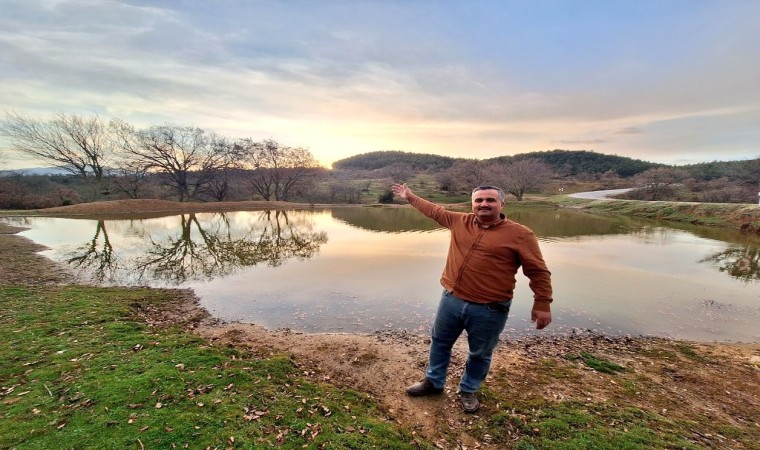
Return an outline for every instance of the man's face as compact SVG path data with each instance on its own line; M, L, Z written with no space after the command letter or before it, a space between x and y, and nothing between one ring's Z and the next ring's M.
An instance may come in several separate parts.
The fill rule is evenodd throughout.
M478 190L472 194L472 210L481 223L489 223L494 222L500 219L500 214L505 204L500 200L498 191L493 189Z

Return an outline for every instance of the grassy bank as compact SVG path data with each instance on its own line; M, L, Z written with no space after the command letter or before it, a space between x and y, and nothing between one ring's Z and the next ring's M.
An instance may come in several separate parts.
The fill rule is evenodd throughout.
M462 448L463 434L485 448L553 449L755 448L759 439L757 369L745 361L731 361L682 342L597 339L543 342L532 345L512 344L526 354L515 359L507 373L496 369L481 395L485 406L481 414L440 421L440 436L430 441L412 433L410 426L386 419L387 413L369 395L320 383L302 375L311 371L287 354L263 357L228 346L212 346L180 325L163 323L160 312L182 310L172 291L78 286L36 288L0 285L0 360L0 448L34 449L179 448Z
M170 306L172 297L165 291L145 289L111 289L76 286L42 289L2 286L0 290L0 361L0 448L36 449L277 448L348 448L412 448L413 437L402 428L385 422L368 395L305 381L289 355L263 359L229 348L216 348L177 327L149 326L137 316L139 311Z
M532 207L567 207L581 209L591 213L624 215L698 225L739 229L752 234L760 234L760 207L756 204L704 203L623 200L594 200L573 198L566 195L527 194L522 202L517 202L513 196L507 194L507 213L510 209ZM433 177L417 176L408 184L414 192L431 201L446 204L462 204L458 209L468 210L470 196L465 194L451 195L443 194L437 190L437 185ZM570 185L562 184L566 192L575 192L604 189L593 184ZM556 187L552 186L547 192L556 192Z
M624 215L698 225L738 229L753 234L760 234L760 206L756 205L721 203L694 203L626 200L593 200L573 198L564 195L543 198L539 197L534 197L523 203L527 206L532 205L555 205L580 209L597 214L605 214Z

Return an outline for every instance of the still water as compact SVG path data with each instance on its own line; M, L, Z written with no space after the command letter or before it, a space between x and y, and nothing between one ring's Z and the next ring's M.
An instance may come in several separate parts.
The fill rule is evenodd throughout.
M447 254L448 232L410 208L379 208L355 207L305 211L206 213L124 220L95 220L52 218L5 218L8 223L31 228L20 234L50 248L42 254L68 265L81 281L109 285L139 285L193 288L205 308L222 320L257 323L270 328L287 328L310 332L370 332L389 329L428 333L441 290L438 280ZM575 329L589 329L613 335L651 335L695 340L760 342L760 246L758 240L729 231L671 225L629 218L598 217L571 210L523 210L506 211L510 218L531 227L540 238L542 251L551 271L555 293L554 320L549 329L535 332L529 321L532 296L526 279L521 273L505 335L511 337L540 333L569 334Z

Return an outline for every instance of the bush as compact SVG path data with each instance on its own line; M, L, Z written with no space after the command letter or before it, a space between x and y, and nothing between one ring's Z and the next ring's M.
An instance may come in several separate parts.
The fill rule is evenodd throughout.
M378 202L382 204L390 204L394 202L394 194L392 190L388 189L386 191L381 194L378 198Z
M0 209L22 210L47 208L57 206L61 206L53 196L43 196L31 194L20 196L12 195L8 195L4 193L0 193Z
M64 187L60 187L44 178L38 177L13 177L0 180L0 209L26 210L31 209L41 209L78 203L82 200L74 190Z

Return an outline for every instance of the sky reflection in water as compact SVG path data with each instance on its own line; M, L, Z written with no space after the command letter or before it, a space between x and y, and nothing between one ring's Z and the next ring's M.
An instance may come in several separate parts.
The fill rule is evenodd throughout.
M286 328L314 332L369 332L385 329L400 329L427 334L441 290L439 281L448 243L448 232L409 208L337 208L317 211L209 213L142 219L101 221L77 219L39 218L5 219L12 223L33 228L21 234L52 249L44 253L53 259L66 262L83 280L111 284L192 287L213 315L229 321L255 322L271 328ZM630 218L603 218L568 210L507 211L512 219L532 227L541 240L541 247L553 276L555 294L554 321L548 332L565 335L577 327L613 334L645 334L685 339L760 342L760 279L758 242L731 232L689 227L682 229ZM532 296L526 278L520 274L506 333L507 337L541 333L532 329L529 319Z

